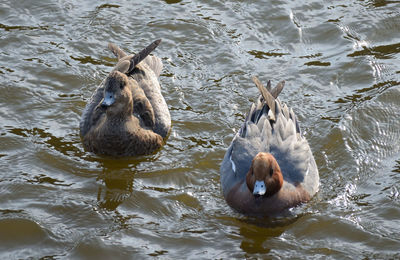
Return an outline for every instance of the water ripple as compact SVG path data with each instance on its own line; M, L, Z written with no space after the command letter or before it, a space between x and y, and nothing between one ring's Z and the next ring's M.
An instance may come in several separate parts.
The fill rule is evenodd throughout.
M49 0L28 5L23 0L0 4L0 54L2 61L0 68L0 159L0 236L1 258L151 258L335 258L397 258L400 243L399 202L400 115L399 74L399 3L395 1L322 2L246 1L206 1L152 0L134 3L126 0L116 3ZM247 218L228 207L222 195L219 180L220 163L234 135L243 122L250 104L260 95L250 78L255 74L264 82L286 80L286 86L280 96L295 112L316 159L321 179L320 192L308 203L279 218ZM135 53L151 41L160 38L164 40L155 52L165 65L160 78L161 87L172 116L172 131L166 145L157 154L117 160L88 153L82 147L78 127L82 110L96 87L110 71L116 59L107 49L107 42L114 42L130 53Z

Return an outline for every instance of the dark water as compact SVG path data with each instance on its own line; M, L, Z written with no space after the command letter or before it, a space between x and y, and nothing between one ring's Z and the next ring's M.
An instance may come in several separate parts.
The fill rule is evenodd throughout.
M97 2L53 0L33 1L3 1L0 7L0 259L124 259L159 258L175 259L286 258L359 259L400 258L400 1L296 1L186 1L182 0ZM250 219L231 211L222 197L219 181L219 167L226 149L258 93L250 78L255 74L264 82L286 80L286 86L280 97L296 111L314 154L320 171L321 183L320 191L310 203L294 210L292 216L275 219ZM90 95L117 61L106 48L108 42L113 42L134 53L158 37L164 40L155 52L165 62L160 82L171 113L173 128L166 146L157 154L133 160L110 160L85 152L81 145L78 128L80 116Z

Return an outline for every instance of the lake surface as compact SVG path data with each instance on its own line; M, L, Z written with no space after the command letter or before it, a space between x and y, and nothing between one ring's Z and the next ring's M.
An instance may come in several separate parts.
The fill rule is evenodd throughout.
M145 258L178 259L224 259L241 258L286 259L377 259L400 258L400 1L394 1L291 1L209 1L162 0L109 2L45 0L41 1L0 1L0 259L140 259ZM240 127L251 104L259 94L251 79L254 74L263 82L286 80L286 86L279 98L294 109L314 154L320 173L320 190L311 202L293 210L292 215L278 218L251 218L238 214L228 207L222 195L219 179L219 166L235 133ZM86 103L95 89L118 61L107 48L108 42L114 42L130 53L135 53L158 37L164 40L154 53L163 59L164 67L160 80L164 96L171 112L172 130L166 145L156 154L135 159L114 160L97 156L83 150L79 134L79 120Z

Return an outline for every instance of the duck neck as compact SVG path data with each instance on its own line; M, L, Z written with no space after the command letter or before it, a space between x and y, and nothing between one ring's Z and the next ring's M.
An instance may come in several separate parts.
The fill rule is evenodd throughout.
M273 178L268 179L266 183L267 190L265 195L267 196L271 196L278 192L280 192L279 191L283 185L283 176L280 170L279 168L279 170L275 170L275 171L271 177Z
M107 112L106 115L106 120L109 124L116 125L121 124L127 121L131 116L132 118L132 112L124 111L122 111L117 113L113 112ZM132 111L131 109L130 111Z

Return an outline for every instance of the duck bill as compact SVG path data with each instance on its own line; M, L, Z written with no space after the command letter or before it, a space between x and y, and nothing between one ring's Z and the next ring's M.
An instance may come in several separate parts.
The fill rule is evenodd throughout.
M264 195L266 192L266 186L264 182L265 181L258 181L256 180L254 185L253 194L253 195L257 197L260 196Z
M106 91L104 94L104 98L101 104L102 107L108 107L112 105L115 101L114 93Z

